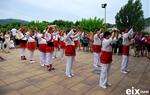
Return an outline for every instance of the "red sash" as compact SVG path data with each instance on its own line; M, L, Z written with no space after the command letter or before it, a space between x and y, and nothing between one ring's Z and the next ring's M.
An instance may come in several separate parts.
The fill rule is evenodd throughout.
M125 55L129 55L129 46L127 46L123 45L122 50L122 54Z
M78 40L76 40L74 41L75 45L75 48L78 48Z
M54 47L51 47L47 46L46 48L46 52L49 53L53 52L54 51Z
M58 40L54 40L54 47L59 48L59 44Z
M75 48L73 45L67 45L65 48L65 55L68 56L75 56L76 55Z
M20 43L20 48L26 48L26 43Z
M39 44L39 49L38 47L39 51L46 53L46 50L47 44Z
M27 42L27 46L26 44L28 50L33 51L36 49L36 42Z
M64 41L60 41L60 47L61 49L65 49L65 45L66 46Z
M99 45L93 45L92 48L93 52L100 53L101 51L101 46Z
M100 60L102 64L110 64L112 61L112 52L101 51L101 53Z

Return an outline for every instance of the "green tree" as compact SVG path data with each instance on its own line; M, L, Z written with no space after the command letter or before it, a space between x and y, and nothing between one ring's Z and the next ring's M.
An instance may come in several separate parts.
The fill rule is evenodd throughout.
M65 30L69 28L72 28L74 25L75 24L71 21L58 20L54 20L52 23L52 24L57 25L59 29L64 29Z
M31 28L38 28L41 33L48 25L50 25L50 23L46 21L38 22L40 21L31 21L27 26Z
M140 0L135 0L135 3L134 0L129 0L127 4L120 9L120 10L115 17L116 21L116 24L117 28L121 30L122 32L125 28L129 28L133 27L134 31L136 32L141 31L144 27L144 18L142 9L142 5Z
M102 19L95 17L92 19L93 18L86 19L82 19L79 23L80 27L84 30L88 32L92 31L93 32L95 33L97 31L102 27L104 26L104 22L103 19Z

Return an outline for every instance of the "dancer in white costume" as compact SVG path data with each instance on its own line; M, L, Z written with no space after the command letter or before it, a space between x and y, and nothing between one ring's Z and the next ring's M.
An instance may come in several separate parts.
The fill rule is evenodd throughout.
M93 66L95 67L99 67L101 63L100 62L100 57L101 47L103 34L101 31L97 31L97 32L94 36L94 40L92 48L94 56L94 62Z
M63 30L61 30L60 33L60 58L63 60L64 57L65 45L66 47L65 40L66 35Z
M104 89L111 85L108 81L109 72L112 61L112 44L116 41L112 38L114 38L114 35L112 35L112 37L110 32L104 32L104 38L102 42L101 54L100 59L101 63L101 67L100 78L99 83L100 87L104 88Z
M123 39L122 46L123 44L122 51L122 60L121 67L121 71L123 74L127 74L129 72L128 67L129 55L129 51L130 39L132 38L133 34L133 29L131 28L128 32L128 27L125 31L125 33L123 35Z
M36 48L36 44L35 37L36 37L34 33L34 30L32 29L30 29L28 33L28 35L26 32L27 36L27 48L29 51L29 63L31 64L35 62L33 59L34 52Z
M76 56L75 45L74 47L75 43L74 45L74 40L72 39L79 37L81 33L80 32L76 33L76 36L75 34L73 28L67 35L65 40L66 42L65 54L67 57L66 72L65 71L66 76L70 78L70 77L74 76L72 69L75 56Z
M26 32L24 27L22 27L17 31L18 33L18 34L20 42L20 50L21 56L21 60L26 60L25 54L26 44L27 42L27 38L25 32Z
M41 66L46 66L46 50L47 44L46 40L42 34L37 33L38 44L39 46L38 47L39 51L40 61Z

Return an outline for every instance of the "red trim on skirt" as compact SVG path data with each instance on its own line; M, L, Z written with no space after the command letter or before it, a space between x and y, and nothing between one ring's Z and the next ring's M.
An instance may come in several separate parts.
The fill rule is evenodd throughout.
M61 49L65 49L66 45L64 41L60 41L60 47Z
M38 46L39 51L46 53L46 50L47 44L39 44L39 48Z
M36 42L27 42L26 46L28 50L33 51L36 49Z
M78 44L79 44L78 40L76 40L74 41L75 45L75 48L78 48Z
M74 45L67 45L65 49L65 55L68 56L75 56L76 54Z
M54 40L54 46L55 48L59 48L59 44L58 40Z
M112 52L101 51L101 53L100 60L102 64L110 64L112 61Z
M20 43L20 48L26 48L26 43Z
M93 45L92 48L93 52L100 53L101 51L101 46L99 45Z
M129 55L129 46L127 46L123 45L122 50L122 54L125 55Z

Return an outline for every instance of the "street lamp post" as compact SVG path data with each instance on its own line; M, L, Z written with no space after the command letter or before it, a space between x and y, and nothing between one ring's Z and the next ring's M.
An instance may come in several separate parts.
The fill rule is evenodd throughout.
M105 26L106 24L106 9L107 3L105 3L101 5L103 9L104 7L105 9L105 20L104 18L105 22Z

